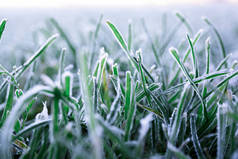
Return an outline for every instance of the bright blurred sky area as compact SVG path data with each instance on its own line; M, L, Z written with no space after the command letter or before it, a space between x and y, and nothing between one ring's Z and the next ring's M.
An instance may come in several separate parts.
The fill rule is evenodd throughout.
M44 8L53 7L57 8L66 7L106 7L110 6L117 7L131 7L142 6L167 5L194 4L198 4L200 5L210 3L222 3L226 2L231 3L237 3L238 1L238 0L2 0L0 3L0 8L14 8L35 7Z

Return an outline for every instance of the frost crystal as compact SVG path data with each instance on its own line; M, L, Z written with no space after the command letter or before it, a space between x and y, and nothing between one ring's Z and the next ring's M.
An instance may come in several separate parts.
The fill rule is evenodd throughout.
M36 117L35 121L36 119L36 122L39 121L45 120L49 118L48 111L46 103L43 103L43 108L42 112L37 114Z

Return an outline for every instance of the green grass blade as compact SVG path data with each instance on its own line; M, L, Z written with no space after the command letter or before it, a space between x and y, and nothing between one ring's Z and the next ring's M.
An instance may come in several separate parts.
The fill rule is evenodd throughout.
M27 132L28 132L37 128L47 125L51 122L51 119L46 119L48 120L44 120L37 122L35 122L27 126L23 129L18 132L14 137L13 135L12 141L16 140L17 138L21 136Z
M62 78L63 71L64 67L64 61L66 48L62 48L61 50L59 64L58 77L61 85L63 85Z
M145 139L147 135L151 125L151 123L153 119L153 115L154 114L150 113L149 114L145 116L145 117L140 120L140 124L139 135L138 139L137 152L139 153L136 153L140 155L138 156L142 156L144 149L143 150L145 143Z
M103 15L100 15L100 17L96 26L96 28L94 34L94 40L97 39L99 33L99 29L100 30L103 18Z
M7 102L2 115L1 120L0 127L2 127L2 126L11 110L13 105L14 91L14 85L11 83L9 83L9 87L7 93L8 91L7 96Z
M216 71L222 70L221 69L224 64L225 65L232 54L228 54L218 65L216 69Z
M187 70L183 64L180 60L178 55L176 49L172 48L171 47L170 52L173 56L176 61L184 74L187 79L192 86L194 90L198 96L202 104L203 110L203 114L205 118L206 120L207 118L207 111L206 106L201 95L200 94L200 93L196 85L191 78Z
M51 36L32 56L21 66L20 67L20 68L15 77L17 78L21 76L23 72L24 74L25 70L27 70L32 63L42 54L43 54L50 45L57 39L58 35L56 34L52 36Z
M161 84L153 83L152 84L148 86L148 90L151 92L152 92L157 89L161 88ZM143 89L140 93L139 92L136 98L136 101L139 102L146 96L146 93L144 91Z
M94 109L92 101L93 101L92 96L92 89L90 88L89 77L89 72L88 68L86 55L85 53L81 53L80 56L80 79L81 93L83 98L85 111L85 117L87 118L87 122L89 129L89 134L90 140L94 149L93 151L95 159L101 159L103 155L102 152L100 133L100 132L96 130L100 128L95 118Z
M135 117L136 108L136 104L135 99L136 101L135 97L136 95L135 93L138 87L139 83L137 82L136 81L136 85L134 90L132 94L130 107L129 108L128 116L126 124L125 135L125 141L128 141L130 137L130 134L132 133L130 133L133 126L133 122Z
M92 50L91 51L92 53L90 61L90 66L93 66L94 59L96 55L99 55L97 54L96 54L95 50L96 46L96 41L98 37L99 31L100 30L103 18L103 15L100 15L100 17L97 23L96 28L94 32L94 37L91 44L92 46L91 45Z
M199 75L198 67L197 63L197 59L195 54L194 47L190 38L188 34L187 35L187 39L188 39L192 54L193 67L195 75L195 77L196 79Z
M32 88L32 89L28 91L22 96L19 99L12 109L3 126L2 129L3 130L0 135L0 144L5 146L1 146L0 153L0 155L4 158L11 158L10 150L11 144L10 146L14 126L19 117L26 108L27 105L25 104L24 103L30 100L32 97L41 92L48 91L50 91L50 87L40 86L39 85Z
M227 125L226 124L226 115L224 113L225 110L224 109L229 106L224 103L223 105L218 105L217 118L217 158L219 159L223 159L225 156L225 148L226 140L225 142L226 129Z
M144 19L142 19L142 25L146 34L147 34L148 39L151 44L151 47L157 63L158 64L160 65L161 63L159 59L159 55L157 51L156 47L149 33L145 23Z
M7 19L3 19L0 24L0 39L1 39L4 29L5 31L5 27L7 20Z
M199 30L197 34L196 34L192 44L194 47L195 45L200 38L202 34L203 31L201 30ZM179 74L181 70L179 68L176 73L175 72L174 76L169 84L169 87L173 85L174 83L178 78ZM183 63L185 63L186 62L189 55L191 51L191 47L190 49L189 47L183 58Z
M151 107L151 98L149 93L147 89L147 84L146 80L142 67L142 54L140 49L139 51L137 51L139 66L140 74L143 88L148 102Z
M193 30L191 26L188 22L184 16L185 15L180 14L182 13L176 12L175 14L178 19L183 23L184 23L184 24L188 30L190 34L194 35L193 34Z
M184 107L184 104L187 94L188 85L185 85L185 86L182 93L181 92L180 100L178 104L176 113L174 121L172 125L170 134L169 135L169 140L172 144L176 144L176 140L178 136L179 129L181 124L183 111Z
M206 74L209 74L210 68L210 44L211 46L210 42L210 38L209 37L206 41L206 45L205 43L206 49Z
M112 124L116 119L120 110L120 98L121 100L120 96L121 98L120 87L120 80L118 76L117 83L117 94L110 108L110 111L108 115L107 116L107 121ZM113 68L114 76L117 76L118 72L118 68L117 65L114 65Z
M124 50L128 55L128 49L126 48L128 48L126 43L121 34L115 26L109 21L107 21L107 24L110 28L113 33L113 34L116 38L118 41L120 45Z
M61 37L64 39L72 53L75 58L76 56L76 48L72 43L70 40L70 39L63 29L62 28L55 19L51 18L50 21L58 31Z
M132 38L132 26L131 21L129 21L128 30L128 51L131 52Z
M208 19L209 18L203 17L203 19L205 22L205 23L209 25L215 33L216 37L217 36L219 43L221 47L223 59L224 58L226 57L226 52L224 44L222 39L221 36L216 28ZM228 66L226 61L225 66L226 69Z
M111 22L107 21L107 24L115 37L117 41L127 56L127 57L132 65L133 66L138 70L139 70L137 63L131 55L129 51L128 52L128 47L120 32L118 30Z
M190 159L190 157L186 155L180 150L174 146L174 145L169 142L168 141L168 145L167 145L169 150L174 154L175 157L176 155L176 158L183 159Z
M204 154L197 135L196 123L196 119L195 115L191 115L190 122L191 132L193 144L198 158L200 159L204 159L206 158Z
M126 84L125 88L126 86L125 99L125 119L127 119L129 114L129 110L131 105L132 91L132 87L131 74L128 70L126 73Z

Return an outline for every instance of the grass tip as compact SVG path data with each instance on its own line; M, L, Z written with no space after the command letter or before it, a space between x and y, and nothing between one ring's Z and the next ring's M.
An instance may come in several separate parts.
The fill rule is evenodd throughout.
M129 75L131 78L131 72L130 71L126 71L126 75Z
M206 44L210 44L211 42L211 37L208 37L206 40Z
M174 14L177 16L182 16L182 13L180 11L176 10L175 12L174 10Z
M109 21L111 20L106 20L106 22L108 25L113 24Z
M113 67L118 67L118 65L119 64L115 63L114 62Z
M173 53L171 52L177 52L177 49L174 47L170 47L169 50L169 52Z
M199 29L198 34L202 34L204 31L204 29Z
M6 22L9 20L7 18L3 18L1 21L1 23Z
M62 49L62 52L65 52L66 50L66 48L64 46Z
M189 33L187 31L186 33L186 37L192 40L190 37Z

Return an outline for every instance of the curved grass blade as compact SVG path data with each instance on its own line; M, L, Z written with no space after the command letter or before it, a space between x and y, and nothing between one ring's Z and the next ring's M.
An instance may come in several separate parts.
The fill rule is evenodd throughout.
M209 18L203 17L203 19L205 22L205 23L209 25L215 33L216 37L217 36L219 43L221 47L223 59L224 58L226 57L226 52L224 44L222 39L221 36L216 28L208 19ZM225 68L229 67L228 66L227 61L225 64Z
M183 24L184 22L184 24L190 33L193 35L193 30L191 26L188 22L184 16L185 15L180 14L182 13L177 12L175 13L176 17L180 19Z
M176 25L175 26L171 32L168 36L168 37L165 41L163 45L161 46L160 53L161 56L164 54L166 49L172 40L173 38L179 30L181 28L182 24L183 23L179 23Z
M19 67L15 70L11 72L11 75L14 76L15 79L18 79L29 67L40 55L44 53L49 46L57 39L58 35L56 34L52 36L51 36L34 54L34 55L31 56L23 65ZM7 80L5 80L0 87L0 90L2 90L5 86L7 84Z
M195 84L197 84L206 80L211 79L211 80L218 77L226 75L231 72L225 71L219 71L217 72L211 73L207 75L201 76L197 78L193 79ZM185 84L186 84L186 80L185 82L178 84L177 85L170 88L164 91L163 90L163 94L167 94L172 92L179 88Z
M90 61L90 66L93 66L93 62L94 62L95 55L97 55L95 51L96 45L96 41L98 37L99 31L101 27L103 16L103 14L101 14L96 26L96 30L95 28L93 39L91 44L92 46L91 45L92 50L91 51L92 53Z
M161 84L155 83L153 83L148 86L148 90L151 92L153 92L153 91L158 89L161 88ZM143 89L140 93L139 92L136 98L136 101L139 102L146 96L146 93L144 91Z
M7 19L3 19L0 24L0 39L1 39L4 29L5 31L5 27L7 20Z
M175 158L184 159L190 159L190 157L186 155L180 150L173 145L172 143L168 142L168 145L167 146L170 151L177 157Z
M30 100L32 97L41 92L50 91L52 90L48 87L39 85L34 87L31 90L27 91L24 95L20 97L7 118L2 128L2 131L0 135L0 144L2 145L0 151L0 155L4 158L11 158L10 148L11 146L11 140L14 127L15 123L24 110L26 109L27 105L25 104L24 103Z
M194 71L195 75L195 77L196 79L199 75L198 67L197 63L197 59L195 54L194 47L190 38L188 34L187 35L187 39L188 39L192 54L193 66Z
M153 115L154 114L150 113L149 114L140 120L140 125L139 134L138 141L137 150L137 154L139 154L139 156L142 156L144 149L143 150L145 143L145 139L147 135L151 125L151 123L153 120Z
M157 63L159 66L161 63L159 59L159 56L157 55L159 55L157 51L156 47L150 35L146 26L145 21L144 19L140 20L142 21L142 25L144 29L145 33L146 33L150 43L151 43L151 47Z
M11 110L13 105L14 91L14 85L11 83L9 83L9 87L7 93L7 102L3 112L0 124L0 126L1 128L4 123L7 117Z
M184 88L182 94L181 92L180 100L177 107L178 107L177 110L175 117L175 118L172 125L170 134L169 135L169 140L172 144L176 144L176 140L178 136L179 129L182 121L182 115L184 107L184 104L187 94L188 85L186 84Z
M202 34L203 30L199 30L197 34L196 34L194 39L192 43L193 46L195 46L195 45L200 38ZM179 74L181 70L179 68L176 73L175 72L174 76L169 84L169 87L173 85L174 83L178 78ZM191 48L188 48L186 53L185 54L183 58L183 63L185 63L186 62L189 55L191 51Z
M59 32L61 37L63 38L69 47L69 48L73 54L74 57L76 57L76 47L74 46L65 32L55 19L51 18L50 21L55 27Z
M204 102L202 96L201 96L199 91L196 85L191 78L187 70L183 64L180 60L178 55L176 49L172 48L171 47L170 52L173 56L176 61L184 74L187 79L192 86L194 90L198 96L202 104L203 110L203 114L206 120L208 118L207 114L207 110Z
M158 110L159 109L161 114L163 114L163 118L166 120L164 121L168 123L169 119L169 114L167 108L162 104L161 103L152 92L149 91L150 94L152 98L158 106Z
M118 30L111 22L107 21L106 23L107 23L111 30L121 46L128 55L128 48L126 43L121 34Z
M117 94L110 108L110 111L108 115L107 116L107 121L112 124L113 124L116 119L118 115L118 113L120 109L120 95L121 97L120 92L120 80L118 77L117 82ZM114 68L114 75L118 73L117 66L112 67Z
M52 36L40 47L41 48L37 50L34 54L35 55L33 55L20 67L22 68L21 71L20 71L16 74L16 78L17 78L28 68L29 68L30 65L43 53L44 53L47 48L57 39L58 35L59 34L56 34Z
M59 63L58 76L61 86L62 84L63 86L62 77L64 66L64 61L66 48L62 48L61 50Z
M140 74L143 88L148 102L151 107L151 98L149 93L147 89L147 85L146 82L147 84L145 77L144 72L143 74L142 63L142 59L141 50L137 51L139 66Z
M221 70L222 66L226 64L228 60L231 56L233 54L228 54L218 65L216 69L216 71L217 71Z
M191 133L193 145L195 149L197 156L199 159L204 159L206 158L204 154L197 135L196 123L196 119L195 115L191 115L190 119L190 123L191 131L190 131Z
M133 66L138 70L139 70L138 66L136 62L132 57L130 54L129 49L128 51L128 47L120 32L118 30L111 22L107 21L107 24L115 37L118 42L123 50L127 56L132 65Z
M17 138L29 131L33 130L33 129L41 127L46 125L50 123L51 121L51 119L46 119L48 120L44 120L37 122L35 122L27 126L23 129L18 132L14 137L13 135L12 141L16 140Z

